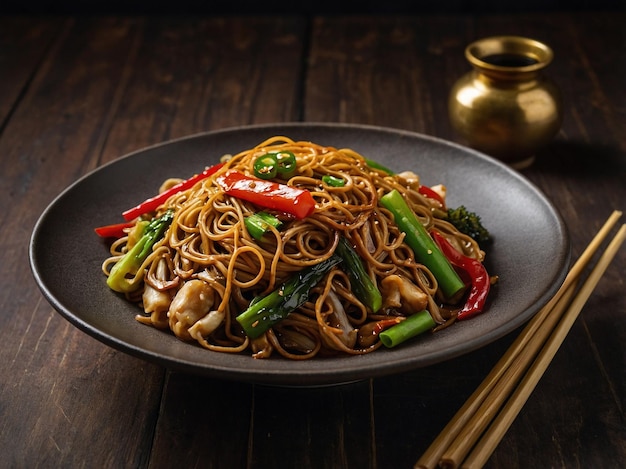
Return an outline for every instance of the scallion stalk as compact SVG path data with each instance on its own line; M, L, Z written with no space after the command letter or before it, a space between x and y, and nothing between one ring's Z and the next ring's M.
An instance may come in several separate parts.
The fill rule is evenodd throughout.
M279 230L283 223L276 217L266 212L258 212L249 216L244 219L244 223L251 236L258 240L259 240L269 231L271 226Z
M327 185L331 187L344 187L346 183L345 179L331 175L323 175L322 177L322 181Z
M380 333L379 338L385 347L392 348L408 340L432 329L436 324L429 312L425 310L423 310L408 317L403 321Z
M398 191L394 189L380 198L380 203L393 214L395 223L406 236L405 241L412 249L417 260L426 266L433 274L437 280L440 288L446 298L455 299L466 287L463 282L450 263Z

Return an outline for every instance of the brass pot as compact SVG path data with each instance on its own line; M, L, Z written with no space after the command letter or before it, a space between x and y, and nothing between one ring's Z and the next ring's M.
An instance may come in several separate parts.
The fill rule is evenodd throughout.
M498 36L479 40L469 45L465 51L465 57L473 67L472 71L463 76L454 84L449 97L449 114L452 126L467 142L471 147L497 158L518 169L529 166L534 159L535 151L550 141L559 130L562 120L562 108L559 90L554 83L540 73L552 60L553 52L548 46L535 40L516 36Z

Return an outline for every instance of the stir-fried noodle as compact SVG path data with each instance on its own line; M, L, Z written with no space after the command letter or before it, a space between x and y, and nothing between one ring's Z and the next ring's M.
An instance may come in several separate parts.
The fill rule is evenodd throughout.
M389 174L368 164L364 157L350 149L337 149L308 142L293 141L285 137L274 137L251 149L225 159L224 167L192 188L172 196L150 218L173 208L173 220L163 238L156 243L132 280L139 288L126 294L129 300L140 304L144 312L136 317L141 322L162 329L169 329L179 338L218 352L250 352L256 357L267 357L273 352L289 358L303 359L340 353L357 354L372 352L382 346L376 332L395 318L402 318L420 310L427 310L438 325L446 325L454 320L456 312L463 304L449 304L438 291L438 283L431 271L417 260L390 212L380 204L380 198L394 189L399 192L427 230L435 229L466 256L482 261L484 254L476 242L442 218L444 211L440 202L419 192L419 177L413 173ZM251 176L257 156L278 151L292 151L297 161L295 174L280 182L310 191L315 203L315 211L302 219L276 214L285 223L281 229L271 228L258 240L251 236L244 223L245 218L262 210L257 205L226 193L217 179L232 169ZM306 302L257 338L250 339L235 318L256 298L269 294L299 271L328 259L335 253L341 237L346 238L362 260L368 275L382 294L382 307L375 313L354 295L350 278L342 268L334 267L312 289ZM111 255L102 265L107 275L141 234L132 230L111 246ZM343 180L342 185L333 186L321 179L326 174Z

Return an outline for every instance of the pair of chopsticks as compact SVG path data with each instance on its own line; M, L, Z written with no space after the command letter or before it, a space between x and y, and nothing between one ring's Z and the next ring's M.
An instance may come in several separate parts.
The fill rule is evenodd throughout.
M531 320L484 380L416 463L414 469L432 469L438 467L449 469L458 468L468 469L481 468L487 461L518 414L552 360L589 297L626 237L626 224L622 225L608 245L585 280L581 281L582 274L623 212L614 211L571 269L556 294Z

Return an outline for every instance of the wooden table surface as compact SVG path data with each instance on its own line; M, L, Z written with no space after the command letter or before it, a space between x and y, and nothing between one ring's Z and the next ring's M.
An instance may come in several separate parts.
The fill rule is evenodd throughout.
M35 221L54 197L80 176L135 149L194 133L239 125L292 121L361 123L399 128L458 141L447 120L446 96L454 81L469 69L462 51L474 39L496 34L518 34L546 41L556 54L547 74L562 87L566 118L555 141L538 153L537 163L523 172L558 208L570 232L573 258L577 257L613 209L626 209L626 16L621 12L561 13L500 16L287 16L170 18L154 17L0 17L0 176L2 196L0 270L0 467L39 467L410 468L508 347L517 331L475 352L432 367L337 387L284 389L173 372L105 346L65 321L44 299L33 278L28 262L28 243ZM538 386L486 466L494 468L626 467L626 308L624 280L626 249L621 249Z

